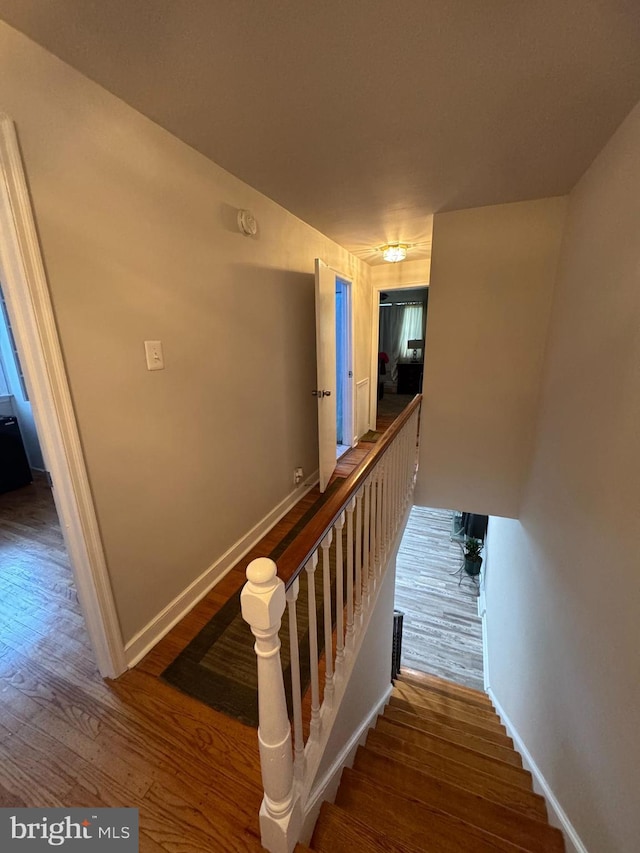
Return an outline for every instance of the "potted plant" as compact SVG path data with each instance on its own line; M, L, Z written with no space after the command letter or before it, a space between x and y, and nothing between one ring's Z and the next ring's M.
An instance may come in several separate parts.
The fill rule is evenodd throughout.
M482 558L480 555L483 548L483 542L479 539L471 537L467 538L463 547L464 555L464 571L471 577L476 577L481 572Z

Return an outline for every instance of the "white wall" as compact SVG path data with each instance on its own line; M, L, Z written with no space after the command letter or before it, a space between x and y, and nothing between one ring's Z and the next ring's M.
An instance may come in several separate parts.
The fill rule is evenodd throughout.
M635 853L640 835L638 796L640 757L640 655L638 651L640 616L640 451L640 202L640 104L611 140L571 194L549 336L535 452L519 521L491 519L486 584L489 683L589 853Z
M68 375L124 638L129 640L293 489L293 467L302 466L308 476L317 468L317 404L310 392L315 386L314 257L320 257L354 281L355 381L369 376L371 296L368 267L329 240L4 24L0 24L0 108L16 122ZM167 369L153 373L145 369L143 340L161 339ZM250 208L260 224L256 239L240 235L236 225L237 208Z
M391 289L416 285L424 286L428 285L430 277L430 258L414 260L407 259L403 262L379 264L371 267L371 278L374 288L383 289L387 288Z
M478 513L517 516L521 491L530 459L542 363L566 203L563 197L529 202L495 206L436 215L434 225L422 409L420 464L415 501L419 505L452 508Z

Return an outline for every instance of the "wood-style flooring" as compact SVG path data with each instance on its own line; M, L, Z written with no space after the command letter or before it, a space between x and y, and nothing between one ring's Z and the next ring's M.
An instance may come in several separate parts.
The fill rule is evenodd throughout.
M0 496L0 807L92 807L119 806L138 807L140 815L140 852L145 853L210 853L214 851L260 851L258 814L261 798L256 732L175 691L141 669L128 672L114 683L101 680L92 658L50 492L38 484Z
M262 793L256 731L167 686L157 677L213 615L244 582L246 566L251 559L269 552L320 495L316 486L276 526L137 667L114 681L103 681L95 666L50 490L41 482L0 496L0 807L92 807L119 806L138 807L140 814L140 850L144 853L206 853L260 850L258 816ZM374 446L362 443L339 460L335 474L346 478ZM395 417L387 414L379 420L379 429L385 429Z
M431 673L474 689L483 690L482 626L477 610L477 588L465 574L461 578L457 572L462 562L462 552L459 543L450 541L452 511L413 506L398 554L396 577L395 607L404 613L403 628L402 665L418 670Z
M168 687L157 677L229 597L244 583L247 561L269 552L318 497L314 489L174 628L136 668L113 682L101 680L94 663L50 491L41 483L0 496L0 807L45 806L83 807L130 806L140 810L140 850L144 853L206 853L260 850L258 816L262 796L256 731ZM346 477L373 447L362 444L341 458L335 474ZM396 416L382 413L376 428L383 431Z

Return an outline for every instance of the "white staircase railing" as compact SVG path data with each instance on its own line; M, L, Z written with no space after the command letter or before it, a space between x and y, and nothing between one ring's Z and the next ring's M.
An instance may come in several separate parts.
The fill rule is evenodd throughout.
M298 842L311 789L375 603L388 562L393 553L411 505L416 472L420 401L419 394L386 432L363 463L328 500L277 562L264 558L255 559L247 568L247 581L241 595L242 614L254 633L258 669L259 743L264 796L260 812L262 845L272 853L290 853ZM279 633L286 608L288 621L292 724L288 713ZM302 681L302 673L308 674L309 688ZM304 648L301 659L301 634Z

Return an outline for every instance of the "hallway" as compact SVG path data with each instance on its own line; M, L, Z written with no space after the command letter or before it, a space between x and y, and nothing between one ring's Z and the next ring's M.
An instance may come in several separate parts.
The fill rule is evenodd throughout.
M483 690L482 628L477 609L477 590L468 577L463 576L460 585L457 573L462 561L461 545L450 540L452 511L413 506L401 544L397 561L395 607L404 613L402 660L403 666L437 675L471 688Z

